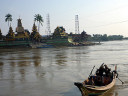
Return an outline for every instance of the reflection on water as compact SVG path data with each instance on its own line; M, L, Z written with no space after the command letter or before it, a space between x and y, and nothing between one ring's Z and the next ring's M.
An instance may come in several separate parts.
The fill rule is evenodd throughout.
M114 86L114 87L102 95L100 96L118 96L118 92L116 91L114 90L116 90L116 86Z
M109 91L107 95L107 93L104 95L100 95L103 96L118 96L118 93L117 92L109 93Z
M74 86L74 82L81 82L83 81L89 76L90 72L94 65L97 67L94 70L94 71L99 67L102 62L106 63L109 67L114 68L114 64L118 64L118 71L120 79L121 79L126 83L123 85L121 85L121 81L117 80L116 85L113 89L101 96L127 96L128 86L128 73L127 75L128 69L127 70L128 65L127 61L128 55L128 48L127 41L114 41L112 42L105 42L104 44L100 45L91 46L71 47L52 48L44 49L0 49L0 96L81 96L81 94L77 87Z
M66 65L66 57L67 59L65 51L59 51L61 52L57 52L55 56L56 62L58 65Z
M0 62L0 79L3 78L3 67L4 63L2 62Z

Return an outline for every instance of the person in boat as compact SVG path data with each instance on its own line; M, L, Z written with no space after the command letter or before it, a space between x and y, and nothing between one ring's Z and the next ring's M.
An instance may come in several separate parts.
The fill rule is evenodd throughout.
M99 76L103 76L103 74L105 71L104 65L102 64L98 70L97 68L96 75Z
M95 77L93 76L91 76L86 80L83 82L87 85L95 85L94 81Z
M96 76L94 81L96 86L101 86L102 84L102 77L100 76Z
M110 67L109 69L107 65L103 65L105 66L105 76L108 77L112 77L112 73Z
M96 75L97 76L104 76L108 77L112 75L111 69L109 68L108 67L105 63L105 65L102 64L98 70L97 68Z

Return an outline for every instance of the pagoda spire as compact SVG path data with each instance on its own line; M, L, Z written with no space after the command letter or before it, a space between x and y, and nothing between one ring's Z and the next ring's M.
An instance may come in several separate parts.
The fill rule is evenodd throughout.
M11 26L10 24L8 35L7 33L6 38L6 40L10 40L14 39L15 35Z
M18 21L18 27L22 27L22 25L21 20L23 20L19 18Z
M21 20L23 20L19 18L18 21L17 25L16 32L24 32L24 28L22 26Z
M41 36L37 30L37 26L35 24L35 22L34 22L31 35L31 39L35 41L39 42L41 38Z
M13 28L12 30L11 24L9 28L9 33L13 33Z
M32 30L32 32L37 32L37 26L35 24L35 22L34 22Z

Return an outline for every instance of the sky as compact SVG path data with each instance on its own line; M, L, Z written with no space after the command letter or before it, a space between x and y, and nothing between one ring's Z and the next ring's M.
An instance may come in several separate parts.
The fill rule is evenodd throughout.
M71 32L75 33L75 15L78 15L79 19L79 28L80 32L85 31L90 35L95 34L99 34L118 35L122 35L127 38L128 34L128 0L0 0L0 28L4 36L8 33L9 27L8 29L8 24L5 20L5 15L9 13L11 14L13 19L12 24L11 23L14 32L15 32L17 24L17 19L20 18L22 19L22 24L24 28L24 29L28 29L31 33L34 20L35 13L36 14L40 14L43 18L44 22L40 29L40 34L42 35L46 35L47 25L47 14L49 14L50 18L50 24L51 32L53 33L56 27L59 26L63 26L66 30L67 34Z

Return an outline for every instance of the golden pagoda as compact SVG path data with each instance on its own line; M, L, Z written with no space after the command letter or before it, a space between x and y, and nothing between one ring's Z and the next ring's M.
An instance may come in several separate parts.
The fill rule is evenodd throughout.
M14 34L12 27L10 25L9 30L9 31L7 35L6 34L6 39L7 41L11 41L14 40L15 36L15 32Z
M22 26L21 19L19 17L17 26L16 31L18 33L23 33L24 32L24 28Z
M67 36L67 33L65 32L65 28L61 27L58 26L55 30L53 34L53 36L57 37L60 36L58 37Z
M35 22L34 22L32 30L32 32L37 32L37 26L35 24Z
M29 34L28 33L24 31L24 27L22 27L21 19L19 17L16 29L17 34L16 34L15 38L23 39L28 38L29 38Z
M34 22L31 35L31 39L36 41L40 41L41 37L41 35L40 35L38 31L37 33L37 26L35 24L35 22Z

